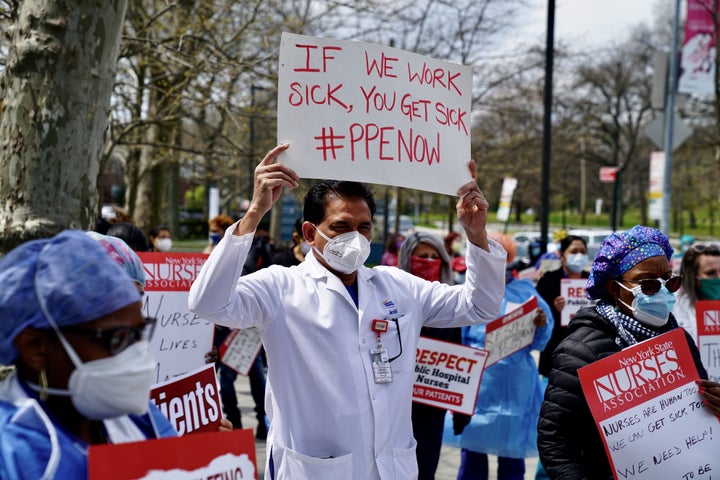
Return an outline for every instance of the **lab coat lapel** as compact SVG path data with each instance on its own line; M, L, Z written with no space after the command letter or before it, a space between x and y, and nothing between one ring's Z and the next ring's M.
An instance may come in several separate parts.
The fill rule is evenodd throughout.
M376 293L373 284L374 271L372 269L363 266L358 271L357 281L358 285L358 308L360 315L361 319L367 310L368 305L375 297Z
M322 265L315 256L315 252L311 250L310 255L309 253L301 266L306 266L307 270L311 277L321 281L324 281L328 290L336 293L346 300L355 310L357 308L353 300L341 280ZM360 301L362 301L362 296L359 292ZM366 268L361 267L361 271ZM360 277L358 274L358 284Z

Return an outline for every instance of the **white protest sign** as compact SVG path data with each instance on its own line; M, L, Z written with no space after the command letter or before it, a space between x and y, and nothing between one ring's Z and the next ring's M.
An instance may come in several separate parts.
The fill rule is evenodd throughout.
M647 479L710 480L712 471L720 471L720 433L717 419L704 405L694 380L699 378L682 327L642 342L578 370L581 386L605 446L615 479Z
M188 291L208 255L197 253L179 253L137 252L143 262L146 278L145 295L143 299L143 315L157 319L150 342L150 349L157 362L157 371L156 384L194 370L205 365L205 356L213 347L214 324L198 317L188 309Z
M488 355L487 351L462 345L428 338L420 337L416 353L415 378L413 389L413 401L470 415L474 413L480 382Z
M537 298L534 296L518 307L486 325L485 348L489 353L487 364L489 366L531 344L534 338L536 328L533 321L537 313L538 305Z
M500 200L496 218L500 221L506 222L509 218L514 191L517 185L517 178L505 177L502 186Z
M706 369L708 374L708 378L716 382L720 382L720 300L698 300L696 303L696 314L698 339L696 339L700 352L703 365Z
M582 308L594 305L596 301L587 298L585 289L587 284L587 278L576 279L564 278L561 281L561 287L560 296L565 299L565 305L561 311L561 325L565 327L568 326L575 313Z
M219 349L220 361L224 364L238 373L247 376L262 346L261 334L257 328L248 328L246 329L234 329L224 340Z
M387 46L282 33L280 49L277 120L279 142L290 143L290 148L279 156L279 161L294 169L300 177L359 181L412 188L451 195L471 179L467 164L470 159L471 103L472 73L470 67L437 60Z

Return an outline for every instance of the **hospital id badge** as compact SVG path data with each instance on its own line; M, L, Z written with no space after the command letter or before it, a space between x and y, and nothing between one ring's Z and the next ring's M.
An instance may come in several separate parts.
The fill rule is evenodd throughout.
M372 364L374 379L375 383L379 384L392 382L392 372L386 349L382 347L378 347L378 348L370 350L371 366Z

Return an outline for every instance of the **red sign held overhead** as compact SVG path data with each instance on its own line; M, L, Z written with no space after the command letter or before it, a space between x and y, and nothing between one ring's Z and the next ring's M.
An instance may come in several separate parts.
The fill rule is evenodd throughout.
M600 167L599 178L600 182L607 183L615 183L617 175L618 167Z

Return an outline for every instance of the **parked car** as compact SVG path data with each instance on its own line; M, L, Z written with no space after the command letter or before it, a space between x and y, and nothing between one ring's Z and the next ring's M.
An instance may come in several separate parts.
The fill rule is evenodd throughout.
M541 231L521 231L513 234L512 237L516 243L516 257L520 258L528 256L528 247L533 242L541 239ZM548 232L547 243L552 242L552 234Z
M587 244L588 256L592 261L593 260L603 240L608 236L614 232L610 229L572 229L568 231L569 235L575 235L585 239Z

